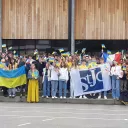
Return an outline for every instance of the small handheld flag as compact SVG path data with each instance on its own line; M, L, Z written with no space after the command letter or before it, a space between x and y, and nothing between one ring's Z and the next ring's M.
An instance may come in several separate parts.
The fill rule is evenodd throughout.
M59 50L59 52L63 52L65 50L62 48L57 50Z
M64 53L60 54L63 56L70 56L70 52L66 52Z
M83 48L82 51L83 54L86 50L86 48Z
M52 55L56 54L58 53L54 51L52 54L54 54Z
M34 55L38 54L38 50L37 49L34 51Z
M2 44L2 48L6 48L6 44Z
M12 48L13 47L9 47L8 50L11 50Z
M110 50L109 50L107 50L107 54L109 54L110 56L111 52Z
M16 51L14 49L13 53L16 54Z
M48 58L49 62L54 62L54 58Z
M102 46L102 50L104 48L106 48L104 44L100 45Z
M77 54L78 54L78 50L74 53Z
M36 55L36 60L39 60L39 55Z
M126 70L126 66L123 66L122 69L124 72Z

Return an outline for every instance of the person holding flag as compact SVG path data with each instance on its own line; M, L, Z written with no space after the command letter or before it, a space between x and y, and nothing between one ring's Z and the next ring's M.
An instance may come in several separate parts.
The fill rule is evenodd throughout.
M102 71L103 76L108 76L106 77L105 78L106 82L104 84L104 99L107 99L107 91L110 90L111 90L111 85L108 83L111 83L110 74L110 64L109 63L105 63L103 58L100 58L100 64L97 66L101 68L101 73ZM101 99L101 93L99 93L98 99Z
M31 68L28 73L28 78L29 80L28 85L28 89L27 102L32 103L40 102L39 101L39 82L38 84L39 73L37 69L36 70L36 65L35 64L31 64Z

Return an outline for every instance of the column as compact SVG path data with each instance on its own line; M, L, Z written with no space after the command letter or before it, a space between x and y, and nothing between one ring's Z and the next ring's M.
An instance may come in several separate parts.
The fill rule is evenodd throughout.
M71 54L74 54L75 52L75 0L71 0Z

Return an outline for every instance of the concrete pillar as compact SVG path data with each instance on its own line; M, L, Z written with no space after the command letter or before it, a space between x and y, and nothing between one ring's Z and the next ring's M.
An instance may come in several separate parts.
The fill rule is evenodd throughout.
M2 51L2 0L0 0L0 51Z
M74 54L75 52L75 0L71 0L71 54Z

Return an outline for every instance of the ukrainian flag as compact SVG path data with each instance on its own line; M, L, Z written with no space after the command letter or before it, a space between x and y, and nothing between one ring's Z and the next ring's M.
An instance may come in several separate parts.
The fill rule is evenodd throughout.
M103 47L101 48L106 48L104 44L100 45Z
M49 62L54 62L55 59L53 58L49 58Z
M109 50L107 50L107 54L111 54L111 51Z
M62 56L70 56L70 52L64 52L66 53L61 53Z
M2 48L6 48L6 44L2 44Z
M83 48L82 51L83 54L86 50L86 48Z
M59 50L59 52L63 52L64 50L65 49L61 48L57 50Z
M74 53L77 54L78 54L78 50Z
M23 66L15 70L9 70L11 71L7 70L0 69L0 86L3 86L9 88L13 88L26 84L27 78L26 80L26 76L25 67Z

